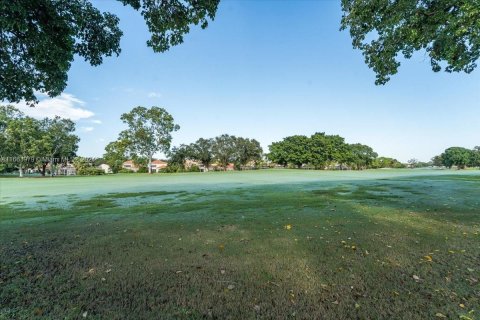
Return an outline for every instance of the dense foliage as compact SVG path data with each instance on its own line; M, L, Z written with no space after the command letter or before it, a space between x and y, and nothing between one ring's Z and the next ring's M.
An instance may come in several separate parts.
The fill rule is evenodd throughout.
M169 151L172 138L171 133L180 129L179 125L175 124L172 116L163 108L154 106L149 109L139 106L134 108L129 112L121 115L121 120L128 125L127 129L121 132L119 140L126 144L126 149L132 154L148 159L148 172L151 173L151 163L153 159L153 155L158 152L162 152L166 153Z
M201 138L195 142L188 145L182 145L178 147L174 147L169 154L169 164L170 168L166 171L180 171L184 170L191 171L199 171L198 166L195 164L186 167L185 163L190 160L202 165L203 169L207 171L214 165L215 168L220 167L226 171L228 164L234 164L235 168L241 169L247 166L254 167L262 160L263 151L258 141L254 139L250 139L226 134L223 134L214 138L207 139Z
M300 168L304 166L310 166L316 169L324 169L332 167L336 167L343 169L349 167L360 170L361 169L372 168L377 155L370 146L359 144L346 144L344 138L337 135L327 135L323 133L316 133L309 137L301 135L297 135L286 137L281 141L272 143L269 147L270 151L268 158L273 162L283 166L291 165ZM384 163L376 163L377 167L391 165L386 162Z
M376 84L384 84L389 81L391 75L396 74L400 65L399 54L406 58L411 58L414 52L424 50L428 54L433 71L439 72L445 64L444 70L448 72L472 72L477 66L476 62L480 56L480 4L478 0L464 0L460 1L444 0L407 0L391 1L369 0L365 1L351 0L342 0L343 16L341 22L341 29L348 29L353 40L353 47L361 50L369 67L373 69L376 74Z
M103 156L105 163L109 165L113 173L118 173L122 168L123 162L127 160L128 158L127 150L128 146L128 142L124 140L117 140L109 143L105 148L105 152Z
M6 160L3 161L18 168L21 177L25 169L38 168L43 175L45 175L47 165L50 164L52 176L54 165L65 162L70 158L74 156L78 148L79 137L74 134L75 128L75 123L68 119L63 119L59 117L52 118L46 118L39 120L24 115L23 113L11 106L0 106L0 156Z
M120 40L123 33L119 27L119 18L112 13L99 11L89 0L16 0L0 0L0 100L16 102L23 100L33 103L38 102L37 93L45 93L52 97L59 95L67 86L68 72L76 54L94 66L102 64L104 57L121 54ZM400 66L399 55L410 58L415 51L426 50L434 71L440 71L443 63L447 72L472 72L476 67L476 62L480 56L480 7L478 0L448 1L412 0L390 1L369 0L365 1L351 0L342 0L343 16L341 20L341 29L349 29L353 42L353 47L361 50L369 67L373 68L377 76L376 84L385 84ZM191 26L196 24L206 29L209 21L214 19L220 0L117 0L122 4L140 12L145 21L151 36L147 43L155 52L163 52L174 46L182 43Z
M438 166L444 166L450 168L454 166L460 169L464 169L467 167L480 167L480 146L477 146L470 150L466 148L460 147L451 147L446 149L441 155L435 156L432 160L433 163Z
M36 91L45 93L53 97L59 95L66 87L68 78L67 74L75 55L82 57L93 66L100 65L105 57L120 54L120 40L122 33L119 27L119 18L112 13L100 11L87 0L19 0L15 1L0 0L0 100L15 102L22 100L37 102ZM124 5L142 13L152 37L146 43L156 52L163 52L183 42L183 36L190 31L190 26L200 24L203 29L208 26L208 19L214 19L219 0L172 0L164 1L142 0L118 0Z
M387 157L379 157L375 159L374 159L372 165L371 163L371 168L375 169L382 168L406 168L405 164L402 163L396 159L391 158Z
M92 161L91 162L88 158L82 157L77 157L73 159L72 163L75 168L77 176L78 175L102 175L106 173L101 169L97 168Z

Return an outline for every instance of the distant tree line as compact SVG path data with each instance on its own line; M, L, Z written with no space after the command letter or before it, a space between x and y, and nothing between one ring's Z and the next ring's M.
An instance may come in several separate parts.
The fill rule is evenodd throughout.
M459 169L464 169L467 167L480 167L480 146L477 146L472 149L469 149L461 147L451 147L446 149L443 153L432 158L432 163L436 166L444 166L448 168L455 166Z
M54 174L53 168L60 163L64 163L75 157L78 147L79 137L74 134L75 128L75 123L68 119L64 119L57 116L53 118L35 119L26 115L14 107L8 106L0 106L0 157L3 159L0 161L1 171L18 169L21 178L27 169L36 169L45 177L47 165L50 165L50 175Z
M353 144L346 143L344 138L338 135L328 135L321 132L313 134L309 137L304 135L297 135L286 137L281 141L272 143L269 147L270 152L267 156L269 160L277 164L285 167L289 166L298 168L307 167L315 169L326 169L334 167L341 169L345 169L349 168L358 170L370 168L400 168L406 166L395 159L383 157L379 158L377 153L369 146L357 143Z
M234 164L236 169L241 169L249 164L255 167L262 161L263 150L257 140L225 134L212 138L200 138L195 142L187 145L183 144L173 148L169 153L169 168L166 170L177 171L181 171L186 169L185 164L188 160L192 160L201 164L207 171L214 163L225 170L229 164Z
M258 140L225 134L212 138L201 138L192 143L170 148L172 138L171 134L179 129L173 118L165 109L158 107L147 108L139 106L122 115L121 120L129 127L120 133L117 140L106 145L104 157L93 162L86 158L76 157L79 139L74 133L76 124L71 120L58 117L37 119L27 116L13 106L0 106L0 172L18 169L20 177L28 169L38 170L42 175L46 175L48 166L52 176L56 165L72 162L78 174L92 175L102 173L97 167L101 162L107 163L113 172L121 172L123 164L127 159L132 159L140 168L139 172L152 172L152 161L155 153L162 152L168 156L168 165L165 172L198 171L200 165L206 170L213 168L226 170L232 163L237 170L247 167L258 167L267 160L271 163L286 167L321 169L350 169L403 168L407 166L393 158L381 157L369 146L358 143L352 144L346 143L344 138L338 135L328 135L323 132L318 132L310 136L300 135L289 136L269 146L269 153L265 156ZM440 155L434 157L431 162L421 162L415 159L408 160L408 168L432 166L456 167L460 169L468 167L480 167L480 147L471 148L453 147L447 149Z

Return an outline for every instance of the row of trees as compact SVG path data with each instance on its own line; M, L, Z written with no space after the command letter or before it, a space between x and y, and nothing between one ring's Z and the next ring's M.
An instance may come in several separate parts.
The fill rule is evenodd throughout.
M303 166L310 166L316 169L324 169L333 165L339 165L342 169L345 165L358 170L372 167L378 155L371 147L361 144L347 144L344 138L338 135L327 135L323 133L316 133L308 137L304 135L297 135L286 137L281 141L272 143L269 147L270 153L266 156L273 162L285 166L292 165L299 168ZM395 159L386 160L389 158L382 158L386 161L376 163L377 166L381 167L398 163Z
M74 134L75 128L75 123L71 120L58 117L52 118L46 118L39 120L27 116L17 109L12 106L0 106L0 147L3 166L13 166L18 168L21 178L26 169L38 168L44 177L46 173L46 167L50 164L51 168L58 164L74 157L78 147L79 137ZM53 176L53 169L49 170Z
M182 145L173 148L169 155L169 165L178 167L180 170L184 169L185 160L193 160L198 162L207 170L214 162L225 170L230 163L234 164L236 168L240 168L252 162L256 165L262 160L263 152L259 142L255 139L251 139L225 134L210 139L200 138L195 142L188 145Z
M169 167L173 170L185 170L185 161L190 160L197 161L207 169L214 163L226 169L231 162L237 169L252 162L256 165L263 160L263 150L257 140L225 134L209 139L200 138L195 142L187 145L183 144L170 150L171 133L180 129L173 118L165 109L153 106L149 109L139 106L126 113L122 114L121 119L128 127L119 134L118 140L107 144L103 160L109 164L114 172L118 172L126 159L131 158L138 163L145 163L150 174L153 155L160 151L169 155ZM18 168L21 177L25 169L38 168L42 175L46 175L46 169L49 164L52 168L57 164L73 158L78 148L79 137L74 134L75 122L57 117L38 120L27 116L12 106L0 106L0 156L8 160L2 162ZM270 152L266 157L271 161L280 165L300 167L309 166L319 170L334 166L342 168L348 167L359 170L369 168L400 168L406 166L395 159L380 157L367 145L346 143L344 138L338 135L327 135L322 132L310 136L298 135L286 137L281 141L272 143L269 147ZM409 167L419 167L429 165L464 168L480 166L480 146L471 150L460 147L447 148L444 153L433 158L431 163L421 163L414 159L409 161Z
M450 168L454 166L460 169L463 169L467 167L480 167L480 146L477 146L472 149L469 149L461 147L451 147L446 149L443 153L432 158L432 161L435 166L444 166Z
M258 141L250 139L225 134L209 139L200 138L194 143L187 145L181 145L170 150L172 137L171 133L180 129L179 125L175 124L173 118L164 108L156 107L147 108L139 106L121 115L121 120L127 125L127 129L123 130L116 141L111 142L106 146L103 158L111 168L113 172L121 171L123 162L128 159L132 159L138 164L146 164L149 173L151 173L151 165L154 154L161 152L169 156L169 166L172 171L184 170L186 160L198 161L208 170L212 163L216 162L225 169L229 163L233 163L238 167L244 166L251 161L261 161L263 151Z

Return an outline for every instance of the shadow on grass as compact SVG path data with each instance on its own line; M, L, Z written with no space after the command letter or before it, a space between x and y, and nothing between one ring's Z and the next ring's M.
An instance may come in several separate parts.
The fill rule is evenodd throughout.
M20 222L0 227L0 280L2 284L0 318L79 318L85 312L92 318L256 319L316 318L339 319L433 319L438 312L449 318L457 318L479 308L478 284L478 236L480 217L474 199L469 198L477 190L456 180L447 186L441 181L391 181L384 182L341 182L326 188L320 183L252 187L229 191L204 192L196 202L152 203L130 207L110 206L116 198L98 196L73 207L65 220L40 224ZM66 210L56 209L51 215L66 214ZM100 208L102 215L90 215Z

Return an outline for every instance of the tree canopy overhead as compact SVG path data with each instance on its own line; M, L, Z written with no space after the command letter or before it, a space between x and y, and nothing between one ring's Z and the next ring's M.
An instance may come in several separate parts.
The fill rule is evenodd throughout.
M480 56L480 2L476 0L368 0L342 0L343 16L341 22L341 30L349 29L353 42L353 47L361 50L369 67L376 71L376 84L384 84L389 81L391 75L396 74L400 65L398 57L401 53L406 59L410 58L415 51L426 50L430 60L433 71L437 72L441 70L443 65L446 72L472 72L477 66L476 62Z
M91 4L90 0L0 0L0 99L12 102L26 101L35 104L39 91L53 97L59 95L67 86L68 72L76 54L94 66L100 65L105 57L121 54L120 41L122 34L117 16L108 12L102 12ZM366 63L376 72L376 84L384 84L397 72L400 65L399 54L409 59L415 51L426 50L434 71L461 72L471 73L476 67L480 54L480 0L342 0L343 16L341 20L341 30L348 29L353 39L353 47L362 50ZM138 12L143 16L151 36L147 43L155 52L165 52L171 47L182 43L193 24L206 29L209 21L214 19L220 0L116 0Z
M59 95L66 87L68 78L67 74L75 55L81 56L93 66L101 65L105 56L119 55L122 32L119 27L119 18L112 13L100 11L87 0L16 0L0 0L0 100L15 102L22 100L33 102L38 101L35 92L43 92L52 97ZM152 36L146 43L156 52L163 52L183 42L183 36L190 31L190 26L200 24L203 29L208 26L208 19L214 19L219 0L118 0L123 4L141 12Z

